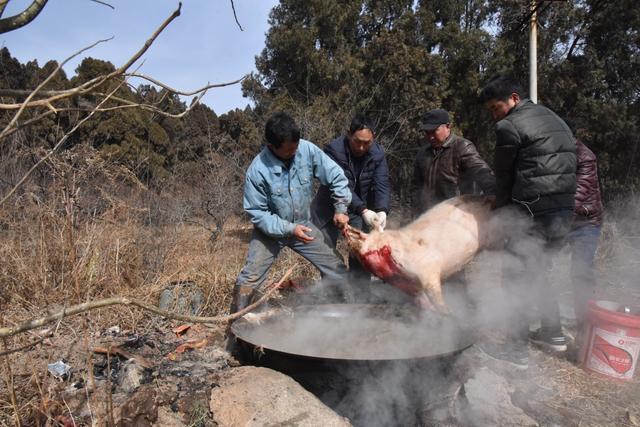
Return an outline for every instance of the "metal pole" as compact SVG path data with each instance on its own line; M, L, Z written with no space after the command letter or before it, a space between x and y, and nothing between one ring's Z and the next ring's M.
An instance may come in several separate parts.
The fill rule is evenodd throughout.
M537 18L536 14L537 0L532 0L532 9L530 25L529 46L529 68L530 72L529 77L529 97L534 103L538 103L537 78Z

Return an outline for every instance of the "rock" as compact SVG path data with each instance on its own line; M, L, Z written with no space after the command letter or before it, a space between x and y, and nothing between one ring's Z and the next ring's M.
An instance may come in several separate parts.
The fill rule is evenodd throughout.
M151 427L158 418L158 406L156 400L156 392L152 386L147 385L146 387L142 387L121 406L120 410L119 420L116 427Z
M417 415L421 425L432 426L432 425L445 426L451 423L463 425L472 424L465 419L466 414L462 411L466 403L461 395L463 391L463 384L454 380L445 385L437 385L438 393L430 393L429 399L418 411Z
M128 394L132 393L139 388L143 381L144 373L144 368L136 363L134 360L128 360L121 364L121 368L118 374L118 384L122 391Z
M221 427L230 426L294 425L299 427L308 426L328 427L333 426L350 426L349 421L334 412L313 395L288 376L273 370L257 367L246 366L230 370L228 375L221 379L218 386L212 390L210 404L210 408L213 413L214 421Z
M465 411L464 417L475 425L482 426L538 426L537 422L531 418L520 408L512 404L510 394L514 390L505 379L487 368L481 368L476 371L475 375L464 383L464 392L466 399Z
M178 281L172 283L166 288L162 292L160 296L158 305L161 310L173 312L185 315L197 315L202 307L203 303L203 293L193 281Z
M163 406L158 408L157 419L153 425L155 427L181 427L186 426L180 414L173 412L168 408Z

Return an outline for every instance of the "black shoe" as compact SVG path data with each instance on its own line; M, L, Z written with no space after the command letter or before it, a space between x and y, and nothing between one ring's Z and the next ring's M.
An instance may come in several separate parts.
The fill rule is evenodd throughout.
M529 337L530 341L545 350L556 352L565 352L567 349L567 338L560 332L552 332L543 328L542 328L530 333Z
M511 345L503 344L497 344L488 342L480 345L478 347L482 352L491 358L498 361L507 363L519 370L528 370L529 354L527 346L522 346L522 348Z

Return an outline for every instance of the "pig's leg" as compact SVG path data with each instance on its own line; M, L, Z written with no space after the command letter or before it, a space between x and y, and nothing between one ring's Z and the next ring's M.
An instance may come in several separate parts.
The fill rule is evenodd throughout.
M415 304L419 307L423 309L428 309L433 311L434 307L430 300L425 292L421 290L415 295L414 300Z
M442 293L440 274L438 273L432 273L420 278L421 284L429 300L435 305L435 309L443 313L449 313L449 311L445 304Z

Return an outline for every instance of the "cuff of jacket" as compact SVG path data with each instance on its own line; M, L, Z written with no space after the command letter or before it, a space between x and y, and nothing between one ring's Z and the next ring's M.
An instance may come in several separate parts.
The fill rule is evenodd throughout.
M357 207L352 209L354 213L358 215L362 215L363 211L367 209L367 206L363 204Z
M348 210L348 205L347 205L343 203L337 203L335 204L334 205L334 212L337 214L347 214Z
M286 234L286 236L290 236L293 235L293 231L295 230L296 224L294 223L288 223L285 230Z

